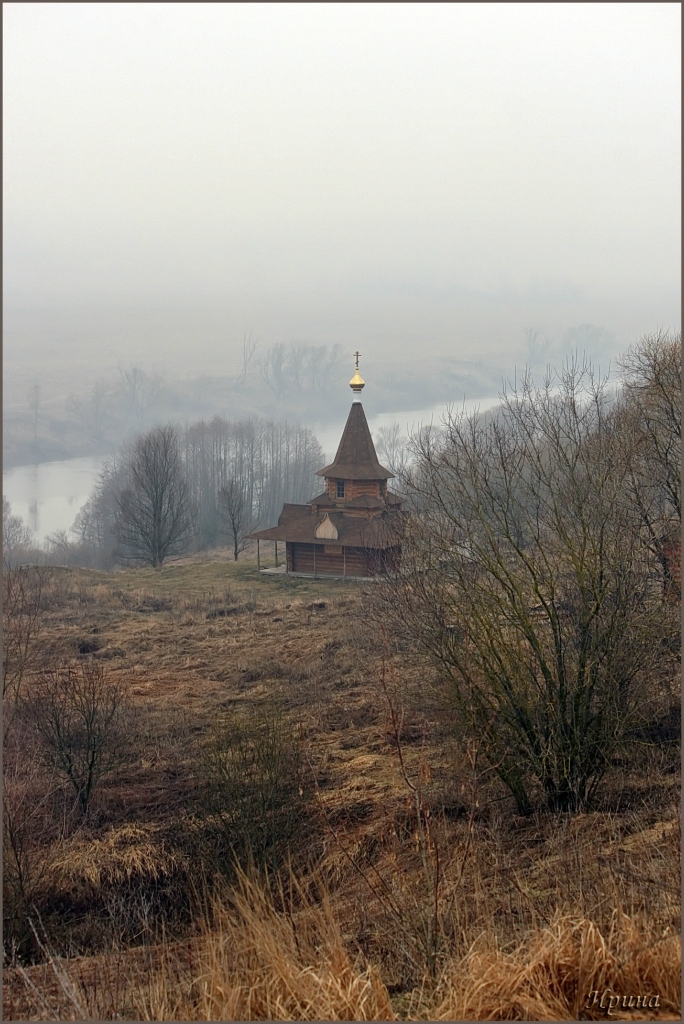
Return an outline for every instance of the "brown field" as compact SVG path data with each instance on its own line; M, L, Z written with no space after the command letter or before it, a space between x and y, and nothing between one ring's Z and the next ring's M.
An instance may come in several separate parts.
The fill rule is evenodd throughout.
M338 1019L604 1019L606 1008L582 1009L591 991L660 999L658 1009L612 1010L617 1019L678 1019L680 1006L680 755L674 743L640 744L631 760L615 764L594 811L518 818L510 800L476 757L461 753L432 669L415 653L385 655L381 638L365 612L368 589L353 583L260 576L251 557L234 564L225 552L153 570L54 570L42 636L47 659L96 659L123 684L131 705L129 753L124 767L101 781L88 822L33 851L43 866L36 897L36 962L11 962L4 971L4 1019ZM311 791L304 848L293 851L293 866L269 892L254 875L216 881L205 857L201 759L207 739L227 715L249 715L275 692L301 737Z

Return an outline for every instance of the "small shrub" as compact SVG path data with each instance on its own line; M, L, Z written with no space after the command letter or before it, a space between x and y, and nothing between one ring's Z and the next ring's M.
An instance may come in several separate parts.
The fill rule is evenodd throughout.
M44 767L27 723L20 715L5 715L3 759L3 939L5 960L30 961L38 951L30 922L52 864L61 846L63 836L59 819L59 783Z
M218 853L221 869L231 871L235 862L242 865L251 864L277 871L297 846L301 846L310 833L308 807L310 788L303 768L302 743L296 728L285 716L281 702L271 696L248 714L232 714L215 727L213 735L205 748L204 765L206 781L205 794L206 808L218 842Z
M102 665L89 659L77 667L47 668L39 674L26 698L25 710L57 771L74 790L78 804L83 816L87 815L93 794L101 778L120 764L123 756L124 723L123 718L124 708L123 695L118 684L109 679Z
M3 601L2 614L3 636L3 698L10 696L17 698L24 678L36 667L40 651L39 641L43 623L43 613L48 586L52 581L50 570L35 566L29 569L11 568L5 567L3 574Z

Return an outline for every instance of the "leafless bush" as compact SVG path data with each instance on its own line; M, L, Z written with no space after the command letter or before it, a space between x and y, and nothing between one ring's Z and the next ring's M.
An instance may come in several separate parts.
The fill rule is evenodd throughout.
M676 633L673 610L664 606L625 486L632 451L602 382L588 369L571 364L564 370L557 394L550 379L539 389L526 377L518 390L503 396L502 416L486 422L463 416L449 419L442 434L424 433L414 439L415 470L411 480L417 509L413 539L405 548L402 575L387 588L383 611L403 635L410 630L443 670L462 730L482 740L482 752L511 791L521 813L531 810L534 792L542 793L551 810L579 809L590 800L628 728L641 717L653 697L652 671L673 670L671 639Z
M3 605L2 609L3 631L3 700L8 697L17 698L24 678L39 663L39 640L42 624L43 598L51 573L45 567L33 566L29 568L5 568L3 572Z
M630 499L637 511L643 539L660 566L665 590L677 601L681 596L681 336L660 331L641 340L622 359L624 398L622 405L623 431L629 437L630 447L627 482Z
M30 919L52 864L59 853L63 830L56 814L59 802L60 780L42 764L35 742L22 715L11 715L8 723L6 715L3 757L3 941L6 960L30 958L35 951L35 938L30 926Z
M231 871L236 860L244 866L250 863L276 871L285 863L289 854L302 845L309 830L308 813L309 788L303 768L301 742L295 728L285 717L281 704L276 698L268 698L248 715L232 715L217 725L205 751L204 769L207 782L205 792L206 806L219 835L219 854L226 870Z
M30 546L32 537L30 529L25 526L21 517L12 513L11 503L3 496L3 533L2 537L3 555L3 566L8 567L15 561L15 556Z
M83 544L75 543L70 540L65 530L57 530L46 537L43 546L48 564L63 566L69 566L82 565L88 562L89 553Z
M108 678L103 667L95 661L89 660L76 667L46 668L37 677L25 699L26 714L40 737L55 769L72 788L82 815L87 815L94 792L101 778L112 771L121 763L124 752L123 718L124 702L120 686Z

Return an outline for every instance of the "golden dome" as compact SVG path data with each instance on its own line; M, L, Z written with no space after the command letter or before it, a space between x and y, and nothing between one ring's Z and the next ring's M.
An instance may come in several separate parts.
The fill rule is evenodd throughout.
M354 376L350 382L350 387L354 390L360 390L366 385L359 373L358 366Z

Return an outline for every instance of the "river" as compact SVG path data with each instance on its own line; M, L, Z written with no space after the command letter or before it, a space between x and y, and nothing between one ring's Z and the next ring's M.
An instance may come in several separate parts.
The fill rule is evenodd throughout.
M48 535L59 530L69 530L97 480L104 461L103 456L88 456L61 461L14 467L3 473L3 495L11 504L13 513L21 516L25 524L32 530L35 540L42 543Z
M25 524L32 530L35 540L41 544L49 534L62 530L69 531L79 511L87 499L99 475L106 457L91 456L53 462L15 467L3 472L3 494L11 503L13 513L21 516ZM397 422L404 433L422 423L439 423L446 406L440 405L429 409L380 414L369 418L369 426L375 439L379 429ZM312 427L324 450L327 463L333 460L344 426L344 420L333 424L319 424ZM465 408L468 413L478 408L483 412L499 403L498 397L466 401Z

